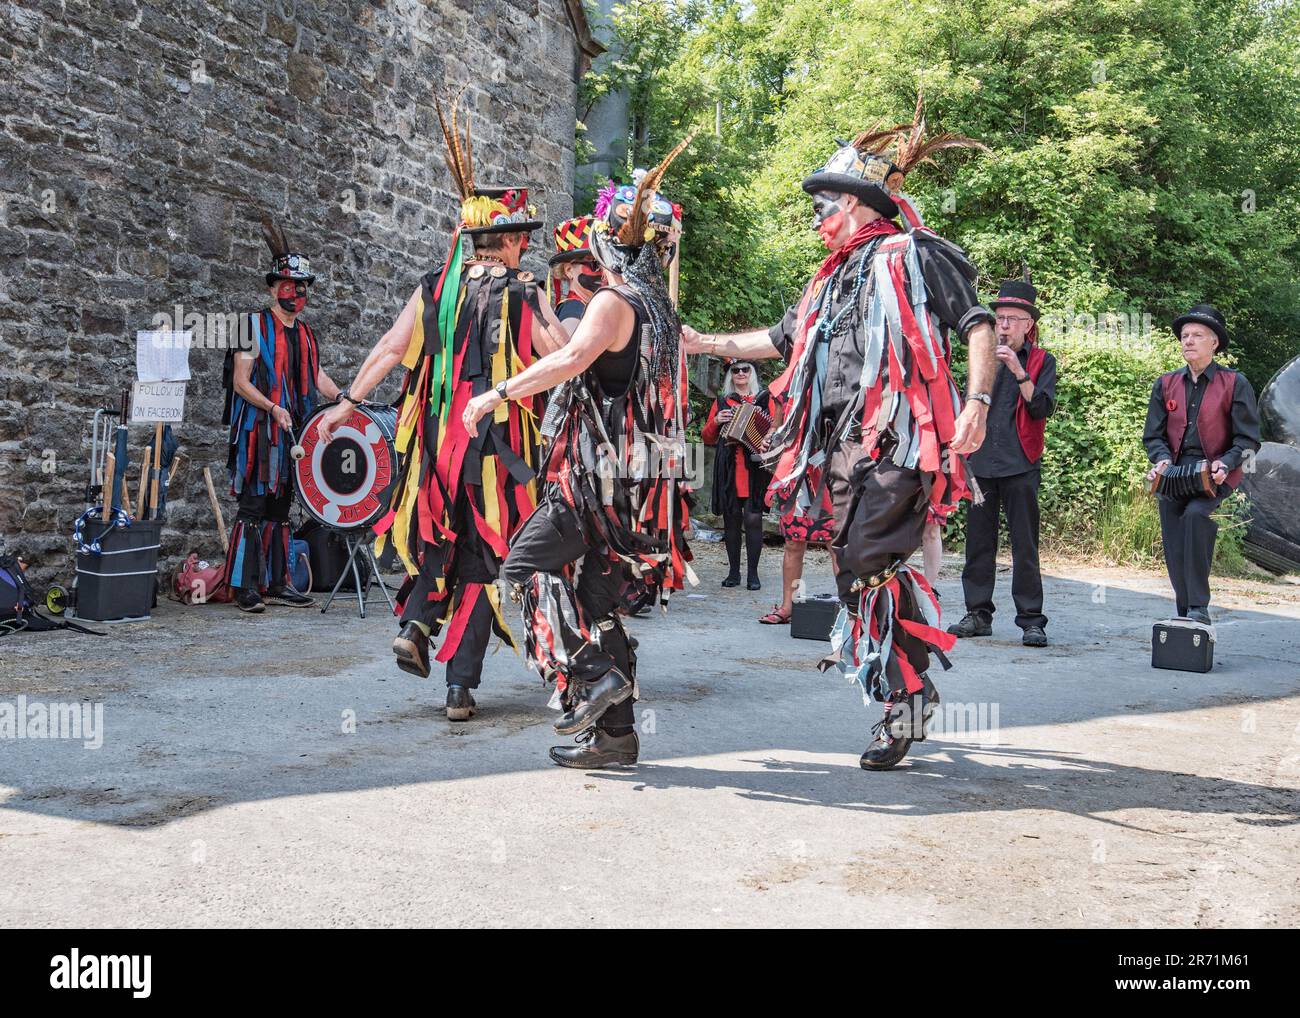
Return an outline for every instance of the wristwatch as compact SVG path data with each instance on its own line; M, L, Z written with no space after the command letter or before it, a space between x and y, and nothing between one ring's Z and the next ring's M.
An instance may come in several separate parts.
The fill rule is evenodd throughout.
M359 406L362 405L362 401L354 398L350 393L349 388L345 388L339 392L339 399L348 401L355 406Z
M509 380L503 380L494 387L494 390L503 402L508 402L508 397L506 392L507 382Z
M987 408L991 408L991 398L990 394L983 392L969 393L966 398L967 402L974 401L983 403Z

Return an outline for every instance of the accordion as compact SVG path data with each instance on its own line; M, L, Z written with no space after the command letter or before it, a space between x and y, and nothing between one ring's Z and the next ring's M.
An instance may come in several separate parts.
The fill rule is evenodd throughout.
M1202 459L1192 463L1168 467L1162 474L1158 474L1149 484L1149 493L1163 495L1174 498L1213 497L1217 495L1218 487L1213 480L1210 464L1207 460Z
M726 443L738 443L744 446L752 453L757 453L767 435L772 430L772 421L768 414L752 403L743 402L734 405L733 416L724 427L721 436Z

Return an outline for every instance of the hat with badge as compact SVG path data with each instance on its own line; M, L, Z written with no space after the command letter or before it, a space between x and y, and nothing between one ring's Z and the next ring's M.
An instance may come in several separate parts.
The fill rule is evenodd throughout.
M633 184L620 185L610 181L597 197L588 242L598 265L623 276L645 246L650 244L663 264L671 261L682 232L682 208L657 190L668 168L695 136L693 130L685 139L672 149L659 164L649 171L636 169Z
M264 216L261 222L262 233L272 256L271 270L265 274L265 281L268 286L274 285L277 281L286 280L301 281L309 285L317 278L311 273L309 261L305 255L293 250L282 228L268 217Z

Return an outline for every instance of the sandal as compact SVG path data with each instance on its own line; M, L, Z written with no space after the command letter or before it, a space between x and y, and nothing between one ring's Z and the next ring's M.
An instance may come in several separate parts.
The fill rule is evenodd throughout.
M789 624L791 620L790 613L784 611L782 605L776 603L771 611L759 619L760 623L771 625L780 625Z

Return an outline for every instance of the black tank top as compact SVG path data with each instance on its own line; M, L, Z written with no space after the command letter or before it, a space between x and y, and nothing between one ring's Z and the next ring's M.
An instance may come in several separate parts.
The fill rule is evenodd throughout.
M592 365L592 369L604 395L608 397L618 397L626 392L634 376L640 351L643 328L647 320L643 307L635 294L620 287L612 287L607 289L624 299L633 310L635 316L633 329L625 347L617 351L606 350L599 355Z

